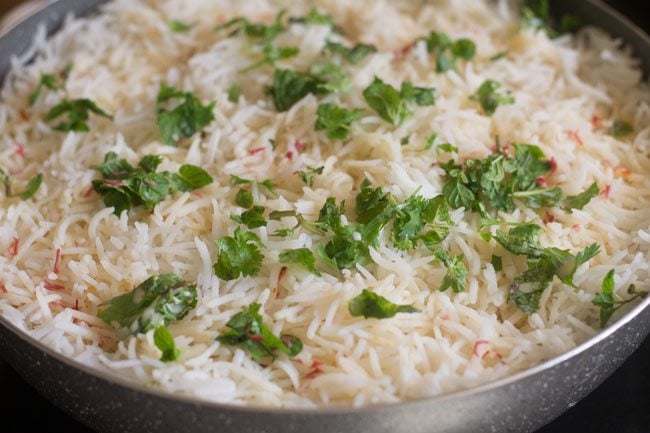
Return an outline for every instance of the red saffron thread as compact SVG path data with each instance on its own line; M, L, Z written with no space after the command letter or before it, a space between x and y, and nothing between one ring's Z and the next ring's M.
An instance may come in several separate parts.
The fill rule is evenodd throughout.
M24 158L26 156L25 153L25 148L23 144L21 143L17 143L15 151L15 154L19 156Z
M294 146L299 153L305 149L305 145L299 140L296 140Z
M56 291L60 291L65 290L65 287L61 285L52 283L48 280L45 280L44 283L44 287L48 290Z
M555 158L556 157L551 157L550 161L549 159L550 167L550 173L554 174L557 170L557 162Z
M56 274L59 274L60 268L61 250L60 248L56 250L55 259L53 268L53 272Z
M601 194L607 199L611 198L610 197L611 189L612 188L610 184L606 185L604 189Z
M536 184L539 186L543 188L546 188L548 185L547 181L545 177L540 177L536 179Z
M555 216L549 212L547 212L543 220L545 224L553 223L555 220Z
M293 152L291 151L287 151L285 155L287 159L292 160L293 158Z
M0 282L0 292L7 293L8 293L8 291L4 283Z
M257 148L249 150L249 154L251 155L255 155L259 153L264 151L267 148L263 147L258 147L260 148Z
M489 341L485 340L479 340L475 342L473 349L473 354L478 357L479 356L478 349L480 346L489 344Z
M578 130L572 130L566 132L568 137L575 141L579 146L584 146L584 142L581 137Z
M14 257L18 255L19 249L19 239L15 237L13 237L12 243L9 252L9 254Z
M254 334L255 335L251 335L247 338L252 341L256 341L259 342L264 340L264 338L262 335Z

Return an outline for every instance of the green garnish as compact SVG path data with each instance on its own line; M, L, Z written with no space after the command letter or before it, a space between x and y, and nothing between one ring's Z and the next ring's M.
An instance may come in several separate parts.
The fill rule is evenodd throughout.
M220 343L228 345L241 347L247 351L255 361L260 362L268 358L275 359L277 351L280 351L291 357L298 355L302 351L303 345L301 340L294 336L287 334L276 337L263 323L263 319L259 312L261 305L254 303L235 315L226 323L227 330L223 331L217 339Z
M502 271L503 269L502 257L498 256L497 256L493 254L491 259L491 263L495 271L498 272Z
M206 106L202 105L201 101L192 93L180 91L163 83L161 85L157 100L157 121L164 143L168 145L175 146L181 138L188 138L200 131L214 120L214 116L213 111L216 105L215 101ZM175 101L180 101L180 104L173 105L174 109L168 106Z
M311 76L321 82L318 85L318 89L320 93L345 93L350 91L352 87L351 82L340 66L334 63L328 62L314 64L310 69Z
M421 311L409 305L398 305L393 303L384 297L364 289L360 295L351 300L348 307L350 314L354 317L358 317L362 316L367 319L370 318L382 319L391 318L400 313L416 313Z
M177 20L172 20L167 23L169 28L171 32L176 33L184 33L190 31L194 26L194 24L190 24Z
M634 133L634 127L630 123L620 120L615 120L612 125L611 133L614 137L618 139L622 139Z
M509 52L507 51L503 51L494 55L488 59L492 62L495 62L502 59L506 58L509 54Z
M527 28L531 28L537 31L541 30L546 32L550 38L555 38L573 31L577 29L580 25L579 19L572 15L565 15L560 18L559 24L552 18L550 10L550 4L549 0L525 0L521 8L521 14L523 27Z
M274 75L274 81L269 91L273 99L276 109L281 112L288 111L291 107L310 93L315 94L323 93L321 86L323 82L309 74L299 72L291 70L276 69Z
M320 131L325 130L327 137L331 140L347 140L353 123L361 118L362 110L358 109L350 110L345 109L330 103L324 103L319 105L317 112L318 115L315 127L315 131Z
M442 165L446 173L446 182L442 192L453 209L463 207L469 210L478 210L481 206L498 211L511 213L516 209L515 200L523 200L529 208L551 207L559 206L566 210L581 209L599 193L598 185L593 184L581 194L567 197L559 188L539 188L536 181L551 172L551 163L547 160L539 147L527 144L514 144L515 153L514 158L498 151L484 159L466 160L462 166L450 161Z
M372 109L376 111L379 116L396 127L400 126L403 122L413 114L407 107L403 95L393 87L385 83L377 77L375 77L373 83L363 91L363 95L367 103Z
M217 261L214 265L214 271L217 276L224 280L233 280L243 276L253 276L257 274L261 268L265 256L260 252L263 245L259 237L253 232L244 232L237 228L232 237L225 236L217 240L216 243L218 250L218 257Z
M67 114L67 121L63 121L52 128L58 131L65 132L75 131L73 132L88 132L90 129L87 122L91 113L104 117L111 120L114 118L100 108L92 101L88 99L78 99L70 100L66 99L51 109L46 115L44 120L49 122Z
M337 42L327 41L324 49L339 55L349 63L355 65L359 63L369 55L377 52L376 46L360 43L351 48L349 48Z
M323 166L315 168L309 167L308 166L308 170L304 171L299 171L298 174L305 185L311 188L313 186L316 176L322 175L324 168Z
M28 100L30 106L34 105L40 94L44 88L54 91L62 90L64 87L64 83L60 82L58 77L53 74L45 74L41 73L40 79L39 83L36 88L29 96Z
M167 326L171 321L180 320L186 316L197 304L197 288L195 284L188 283L175 274L164 274L150 277L130 292L119 296L100 304L100 307L108 306L108 308L98 313L98 317L105 322L118 327L121 339L125 338L131 334L145 333L161 326Z
M470 99L474 101L479 102L485 113L490 116L494 114L499 106L514 104L515 100L510 91L502 92L498 92L498 89L502 86L499 82L492 80L486 80L477 91Z
M248 191L242 188L240 188L235 198L235 202L237 205L246 209L250 209L254 202L252 194Z
M634 296L632 298L625 300L617 300L615 297L615 291L614 270L610 270L602 282L602 291L591 300L593 304L600 307L600 322L601 328L604 328L615 312L623 306L636 300L646 298L649 293L643 292L639 292L633 284L629 286L627 293Z
M162 325L154 331L154 344L162 353L160 360L163 362L174 362L180 357L181 351L176 346L172 336L166 326Z
M420 106L431 106L435 105L435 88L416 87L411 83L407 81L402 83L401 90L401 94L402 98L408 101L413 102Z
M160 156L152 155L145 156L140 162L137 168L130 165L125 159L121 158L114 152L107 152L102 165L95 167L102 175L102 179L97 179L92 182L93 189L102 196L106 207L114 207L116 215L135 206L143 206L149 209L153 208L167 196L176 192L194 191L210 184L214 181L206 171L198 167L188 164L181 166L178 173L164 172L155 172L162 160Z
M25 187L23 191L18 193L13 193L12 189L13 179L8 175L3 171L5 170L0 169L0 184L4 185L5 191L5 196L8 198L15 197L19 197L25 200L32 198L36 193L40 187L42 183L44 178L42 174L38 174L29 180Z
M427 38L422 38L426 43L428 52L436 56L436 64L437 72L442 73L455 69L457 60L462 59L468 61L472 59L476 52L476 46L474 42L465 38L453 41L447 34L433 31Z
M290 23L295 23L309 25L318 25L335 26L334 19L330 16L319 12L317 8L313 7L306 16L302 17L291 17L289 20Z
M232 221L245 225L250 229L253 229L261 227L265 227L267 224L266 220L263 215L266 210L261 206L254 206L237 217L234 215L230 217Z
M463 262L463 257L462 255L451 257L444 251L440 249L434 248L432 250L436 256L446 267L447 271L441 283L439 290L443 292L450 288L452 289L454 293L458 293L463 292L466 288L466 278L468 274L468 270Z
M238 84L233 84L228 90L228 100L233 103L237 103L241 95L241 86Z
M448 236L450 227L453 225L450 215L448 206L444 197L440 196L430 199L426 199L419 196L412 196L402 205L398 207L396 213L392 231L391 238L395 246L403 250L410 250L414 248L419 240L423 240L428 247L439 244ZM426 228L427 232L421 235L421 232Z
M315 265L315 258L312 252L307 248L300 248L281 253L279 256L280 263L291 264L298 264L300 265L310 272L318 276L321 275Z
M539 238L542 229L535 224L528 223L519 225L511 229L507 234L501 231L497 232L494 237L505 249L513 254L528 256L528 270L515 279L510 288L510 298L521 310L528 314L535 312L539 307L539 302L544 291L551 283L555 275L564 283L575 288L573 278L579 266L585 263L597 255L600 251L600 247L596 244L592 244L574 256L568 251L555 248L543 248L540 243Z

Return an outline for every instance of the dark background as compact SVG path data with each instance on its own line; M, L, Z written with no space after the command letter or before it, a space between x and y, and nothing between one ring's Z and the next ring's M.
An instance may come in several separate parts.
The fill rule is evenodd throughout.
M571 433L575 432L598 433L650 433L650 338L642 347L613 375L594 392L558 419L542 429L537 433ZM0 360L0 391L3 397L0 407L0 431L6 433L48 433L52 432L81 433L94 433L60 411L36 393L9 367ZM648 32L650 28L649 10L650 4L646 1L610 0L606 1L634 20ZM0 0L0 14L11 5L20 3L20 0Z

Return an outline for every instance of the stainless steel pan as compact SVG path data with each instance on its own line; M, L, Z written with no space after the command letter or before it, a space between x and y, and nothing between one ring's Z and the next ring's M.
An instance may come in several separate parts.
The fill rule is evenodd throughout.
M190 398L173 396L96 371L66 358L27 336L0 316L0 353L22 376L50 400L84 423L101 432L114 433L217 433L351 433L355 432L394 433L402 432L417 433L451 432L480 433L531 432L553 419L582 398L602 382L634 351L650 332L650 298L646 300L627 315L593 338L561 356L520 374L473 389L441 397L360 409L282 410L247 408L209 403ZM58 0L0 39L0 78L7 73L11 56L25 52L39 23L45 23L50 32L55 31L67 13L86 14L107 0ZM570 11L586 23L595 24L624 39L642 60L646 76L650 70L650 38L624 18L597 0L565 0L554 5L562 12Z

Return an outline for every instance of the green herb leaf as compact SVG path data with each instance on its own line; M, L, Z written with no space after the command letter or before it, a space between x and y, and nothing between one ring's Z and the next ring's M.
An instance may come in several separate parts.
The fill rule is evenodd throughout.
M361 224L366 224L381 214L393 203L390 195L384 193L380 187L373 189L370 182L365 178L361 185L361 190L357 195L355 200L356 204L356 209L357 221Z
M265 256L260 252L263 245L260 239L255 233L249 232L242 232L238 227L232 237L227 236L223 237L216 241L218 252L218 257L217 261L214 265L214 271L217 276L224 280L233 280L243 276L253 276L257 274L261 268Z
M539 240L539 236L542 230L537 224L524 224L511 229L507 234L499 230L494 236L498 243L502 245L506 250L516 255L524 255L534 257L541 257L543 250Z
M393 226L391 237L394 245L403 250L409 250L413 249L421 238L420 234L425 227L431 227L435 229L432 233L428 233L427 241L430 245L442 242L447 236L452 223L447 204L443 196L439 196L432 199L425 199L419 196L414 196L410 198L398 209Z
M67 114L67 120L57 124L53 128L58 131L67 132L73 131L78 132L87 132L90 130L87 122L91 113L113 120L113 117L101 109L92 101L88 99L80 99L70 100L66 99L51 109L45 116L45 121L49 122L59 118Z
M161 361L166 362L174 362L180 357L181 351L176 346L173 337L165 325L161 325L154 331L154 345L162 352Z
M309 74L302 73L290 70L276 69L275 71L273 84L269 91L273 99L276 109L281 112L287 111L294 105L310 93L317 94L322 92L319 86L323 83Z
M233 84L228 90L228 100L233 103L237 103L241 95L241 86L238 84Z
M250 209L253 205L254 202L252 194L248 191L244 189L239 189L235 199L235 202L237 205L246 209Z
M315 168L309 167L308 166L308 170L304 171L299 171L299 175L304 184L311 188L313 186L316 176L322 175L324 168L323 166Z
M451 288L456 293L464 292L466 288L466 279L468 274L468 270L463 262L463 255L456 256L452 258L444 251L438 248L430 248L436 256L446 267L447 271L441 283L439 290L443 292Z
M195 284L190 284L182 280L182 278L174 274L165 274L150 277L130 292L119 296L101 304L100 307L108 306L108 308L98 313L98 317L108 324L119 325L120 329L120 338L124 338L130 334L144 333L162 326L167 326L171 321L180 320L186 316L197 304L197 288Z
M369 55L377 52L376 46L360 43L351 48L349 48L337 42L327 41L325 49L334 54L338 54L350 64L355 65L359 63Z
M334 22L332 17L328 15L322 13L318 11L318 9L314 7L309 12L306 16L302 17L294 17L290 18L289 22L310 25L319 25L334 26Z
M522 3L521 14L523 27L546 31L549 37L554 38L558 37L566 33L576 30L580 25L579 19L571 15L565 15L561 17L559 27L553 18L550 9L550 4L549 0L527 0Z
M494 114L499 106L514 104L515 100L510 91L500 92L497 90L503 86L499 82L492 80L486 80L477 91L470 99L474 101L479 102L485 113L490 116Z
M340 66L334 63L328 62L326 63L318 63L311 67L310 73L313 77L321 82L318 86L318 90L323 93L345 93L351 91L352 85L349 79Z
M194 26L194 24L190 24L177 20L172 20L167 23L169 28L171 32L176 33L184 33L190 31Z
M360 295L352 299L349 304L349 312L354 317L358 317L362 316L367 319L370 318L382 319L391 318L400 313L416 313L421 311L409 305L398 305L391 302L384 297L364 289Z
M299 248L282 253L278 256L281 263L289 263L298 264L302 266L307 270L319 276L321 275L315 265L315 259L313 253L307 248Z
M265 210L262 206L253 206L252 208L244 212L239 216L231 216L231 220L246 225L250 229L265 227L267 223L263 215Z
M435 96L436 90L434 88L417 87L407 81L402 83L401 90L401 94L402 98L408 101L414 102L420 106L431 106L435 105Z
M622 139L634 133L634 127L630 123L620 120L614 120L612 127L611 132L614 137L618 139Z
M164 143L168 145L175 146L181 138L188 138L200 131L214 120L214 116L213 111L216 104L213 102L206 106L202 105L200 100L193 93L180 91L163 83L160 88L157 100L157 121ZM170 109L164 108L174 101L182 101L175 108Z
M328 103L324 103L319 105L317 112L318 115L315 127L315 131L326 131L327 137L331 140L347 140L353 123L361 118L362 110L358 109L352 110L347 110L338 106Z
M491 259L491 263L495 271L498 272L502 271L503 269L502 257L498 256L497 256L493 254Z
M616 310L616 303L614 297L614 291L615 287L614 278L614 270L610 270L602 282L602 292L595 297L592 302L595 305L600 307L600 323L602 328L604 328Z
M582 193L576 196L569 196L563 201L562 206L564 209L569 211L575 209L582 210L593 198L597 197L600 192L598 185L594 182L589 188Z
M279 337L275 336L263 323L263 319L259 312L261 304L254 303L235 315L226 323L226 327L230 330L223 330L217 340L223 344L241 347L247 351L255 361L260 362L268 358L275 359L275 352L279 350L291 357L298 355L302 350L303 346L302 342L297 337L286 334Z
M456 68L456 63L458 59L462 59L468 61L474 57L476 52L476 46L474 42L468 39L460 39L456 41L452 41L450 37L444 33L434 31L427 37L422 39L426 42L428 52L436 56L436 67L438 73L443 73Z
M396 127L400 126L403 122L413 114L407 107L401 94L393 87L385 83L376 76L374 80L369 87L364 90L363 95L366 101L371 108L376 111L379 116Z
M92 181L93 188L97 193L103 196L105 205L114 208L117 215L136 206L142 205L149 209L154 207L169 195L180 191L184 192L191 191L204 187L213 182L213 180L206 171L198 167L188 164L181 166L177 174L166 172L155 172L163 158L156 155L147 155L140 161L138 168L134 168L124 159L113 152L108 152L105 156L103 164L94 168L102 174L103 178Z
M44 88L54 91L60 90L64 88L64 84L59 82L58 77L53 74L41 74L39 83L36 88L29 96L28 100L30 106L34 105Z
M19 193L19 195L23 200L27 200L33 197L36 193L40 187L43 181L43 174L38 174L31 179L30 179L23 192Z

